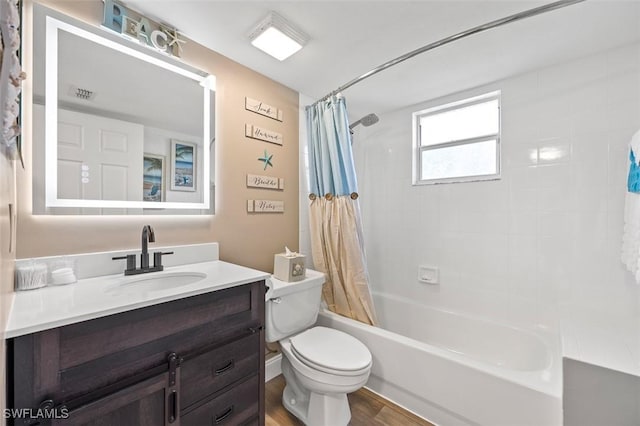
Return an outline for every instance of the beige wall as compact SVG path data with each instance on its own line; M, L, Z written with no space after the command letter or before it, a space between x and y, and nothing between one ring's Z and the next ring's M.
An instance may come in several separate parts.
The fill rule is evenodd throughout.
M25 171L18 173L19 208L17 242L17 254L18 258L133 248L139 247L141 227L148 222L156 230L156 243L161 245L208 242L215 241L220 243L221 259L270 272L273 267L273 254L282 251L285 245L296 249L298 242L298 93L279 84L196 43L190 42L184 46L183 60L193 66L215 75L217 79L216 108L216 216L184 216L162 217L121 216L117 217L83 216L51 216L33 215L31 207L31 104L25 101L24 121L27 165ZM98 0L78 1L62 1L44 0L39 3L98 26L102 18L102 2ZM244 138L244 122L250 122L283 133L284 147ZM286 187L283 193L246 188L246 173L265 174L284 178ZM284 122L280 123L244 110L244 96L262 100L283 110ZM285 214L246 214L246 199L266 199L285 200ZM273 155L274 167L264 171L257 159L266 147ZM30 77L30 48L25 49L24 65ZM31 43L31 29L24 24L24 43ZM31 97L31 81L29 77L25 84L25 100ZM25 16L30 17L32 0L25 1Z

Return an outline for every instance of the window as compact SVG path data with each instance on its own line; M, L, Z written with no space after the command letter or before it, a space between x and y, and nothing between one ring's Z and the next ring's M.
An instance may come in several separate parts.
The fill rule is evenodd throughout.
M423 184L498 179L500 175L500 92L488 94L416 112L413 114L414 132L414 184Z

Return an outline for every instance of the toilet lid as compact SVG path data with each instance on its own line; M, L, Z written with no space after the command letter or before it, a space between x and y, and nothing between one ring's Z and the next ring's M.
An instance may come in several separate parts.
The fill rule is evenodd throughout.
M355 371L364 369L370 366L372 359L371 354L366 346L354 337L340 331L324 327L317 326L310 329L291 338L291 346L295 352L302 360L320 367L322 370L326 369L340 371Z

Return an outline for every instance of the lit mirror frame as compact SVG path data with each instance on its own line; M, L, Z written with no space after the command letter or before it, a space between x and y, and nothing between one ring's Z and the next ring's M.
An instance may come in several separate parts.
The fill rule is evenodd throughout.
M59 199L57 195L58 166L57 168L58 132L58 37L59 31L64 31L126 54L194 80L203 87L204 118L203 123L203 174L203 182L210 183L210 153L206 151L207 143L211 140L210 129L210 92L215 91L216 85L215 75L200 75L101 36L74 26L50 16L46 16L45 47L46 51L45 62L45 93L47 101L45 107L45 208L56 207L114 208L151 209L210 209L210 191L203 190L203 202L199 203L181 202L153 202L145 201L105 200Z

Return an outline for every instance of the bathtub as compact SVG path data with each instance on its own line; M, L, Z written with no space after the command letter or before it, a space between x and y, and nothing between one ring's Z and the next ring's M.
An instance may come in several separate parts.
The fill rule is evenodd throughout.
M373 356L373 368L367 387L424 418L441 426L466 425L509 426L550 426L562 424L562 409L561 358L558 337L536 330L526 330L417 304L409 300L374 292L374 300L384 328L372 327L321 309L317 324L338 329L354 336L367 345Z

